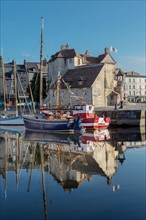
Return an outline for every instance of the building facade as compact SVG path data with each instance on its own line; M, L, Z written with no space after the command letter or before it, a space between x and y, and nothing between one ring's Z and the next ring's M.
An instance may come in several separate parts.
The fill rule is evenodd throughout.
M14 60L12 62L8 63L4 63L3 59L4 58L0 57L0 79L1 77L0 84L0 101L3 102L4 98L4 87L5 85L5 90L6 100L7 106L11 106L15 105L16 100L15 99L15 90L14 71L14 67L16 67L16 72L17 92L17 98L18 98L17 102L21 103L19 104L24 104L28 98L27 91L28 86L32 79L35 73L39 74L40 70L40 64L37 62L27 62L25 59L23 64L16 64ZM48 62L45 58L43 61L43 67L42 71L43 77L45 77L47 85L48 85ZM2 79L5 78L4 80L4 84ZM4 77L3 76L4 73Z
M60 79L62 76L63 83L60 84L60 97L59 97L61 105L69 105L67 104L73 105L79 102L84 102L92 104L96 107L101 107L111 105L115 105L119 100L119 93L115 91L115 83L116 77L115 79L116 69L116 62L111 56L108 51L108 48L105 48L104 53L97 57L93 57L89 55L88 50L83 54L76 53L74 49L70 49L65 47L54 55L49 62L49 77L48 75L50 86L48 95L50 104L55 106L56 94L55 89L58 76L58 73L60 73Z
M132 71L133 72L127 72L125 73L124 84L124 88L123 86L124 91L124 95L126 100L130 102L139 103L145 103L146 101L146 76L140 74Z

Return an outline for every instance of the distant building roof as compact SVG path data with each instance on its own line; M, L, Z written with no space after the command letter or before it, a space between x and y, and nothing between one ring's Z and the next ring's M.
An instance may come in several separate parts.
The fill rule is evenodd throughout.
M140 73L139 73L132 71L130 72L125 72L125 75L128 76L140 76Z
M109 55L108 48L105 48L105 50L104 54L102 54L97 57L90 56L87 50L86 50L85 54L81 54L82 58L84 57L86 60L86 64L94 64L107 63L116 64L116 62L110 54Z
M35 62L28 62L24 61L24 65L27 67L27 71L30 72L34 72L34 69L37 73L38 69L38 65L37 64L39 63Z
M51 62L53 61L57 58L68 58L66 59L71 58L77 57L82 58L82 56L73 49L64 49L62 50L61 50L53 55L52 55L50 60L48 61Z

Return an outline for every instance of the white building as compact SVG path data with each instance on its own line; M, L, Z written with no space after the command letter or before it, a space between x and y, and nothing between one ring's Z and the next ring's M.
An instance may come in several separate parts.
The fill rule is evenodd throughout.
M124 84L124 91L125 99L127 99L127 101L132 102L146 102L146 76L142 75L141 75L138 73L131 71L133 72L127 72L125 73Z

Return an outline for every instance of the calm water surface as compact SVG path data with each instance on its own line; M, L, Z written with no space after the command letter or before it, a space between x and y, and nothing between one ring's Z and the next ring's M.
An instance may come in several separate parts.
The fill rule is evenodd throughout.
M23 134L12 132L7 132L1 131L0 138L0 217L4 220L20 219L51 220L62 220L74 219L84 220L95 219L103 220L107 219L116 220L146 220L146 146L145 135L141 134L136 135L134 132L126 133L121 137L121 131L115 131L110 135L107 130L104 134L98 134L95 138L95 134L87 134L83 136L74 136L52 135L29 133ZM103 135L106 140L98 140L103 138Z

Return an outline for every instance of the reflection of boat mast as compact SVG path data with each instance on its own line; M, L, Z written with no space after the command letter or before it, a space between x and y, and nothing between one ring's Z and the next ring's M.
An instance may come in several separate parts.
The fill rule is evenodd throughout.
M30 185L32 173L33 168L35 160L35 159L36 145L35 145L33 150L33 154L32 158L31 167L30 175L28 185L27 192L29 192Z
M16 135L16 158L15 165L16 179L16 184L18 187L18 174L19 160L19 138L17 133Z
M44 173L44 157L43 146L44 145L40 144L40 148L41 162L42 176L42 180L43 194L44 209L45 220L47 220L48 219L47 206L46 193L45 188Z
M4 172L4 186L5 196L5 200L7 197L6 186L7 180L7 176L8 162L8 145L7 136L5 136L5 161L4 165L5 163Z

